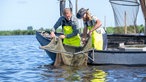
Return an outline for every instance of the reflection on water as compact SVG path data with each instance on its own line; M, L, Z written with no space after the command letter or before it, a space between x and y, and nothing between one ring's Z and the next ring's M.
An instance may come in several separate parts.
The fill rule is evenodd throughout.
M52 62L45 52L42 50L38 48L40 46L35 37L36 36L0 36L0 82L146 82L146 66L132 66L104 65L91 66L83 67L73 67L65 66L55 67L47 64L52 63Z
M106 80L106 75L107 75L104 71L100 70L94 70L96 71L92 73L94 74L92 74L93 76L93 80L92 78L91 82L105 82Z
M55 67L50 65L46 65L41 68L42 70L41 76L42 75L44 80L46 80L54 82L72 82L70 81L77 82L146 82L146 66L127 66L111 65L105 65L95 66L79 67L75 67L65 66Z
M90 66L86 67L76 67L64 66L56 67L48 65L47 65L43 67L45 68L44 69L42 74L44 77L44 79L48 79L50 81L55 81L59 82L60 81L64 81L68 82L73 81L90 82L106 82L106 77L107 73L103 72L105 71L99 70L95 67L88 67Z

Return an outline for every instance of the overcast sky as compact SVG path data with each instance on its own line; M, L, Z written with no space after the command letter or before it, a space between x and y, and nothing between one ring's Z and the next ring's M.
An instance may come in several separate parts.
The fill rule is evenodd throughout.
M58 20L59 16L59 4L58 0L0 0L0 30L8 30L23 29L21 30L27 29L27 26L33 26L34 29L38 29L42 27L47 28L52 28L55 22ZM85 8L89 8L92 14L95 15L102 21L102 22L104 26L104 16L106 16L106 26L114 26L114 19L113 12L111 6L109 2L109 0L78 0L79 2L79 8L83 7ZM144 23L143 16L141 10L141 8L139 11L137 23L139 25ZM75 0L71 0L73 3L74 9L75 11Z

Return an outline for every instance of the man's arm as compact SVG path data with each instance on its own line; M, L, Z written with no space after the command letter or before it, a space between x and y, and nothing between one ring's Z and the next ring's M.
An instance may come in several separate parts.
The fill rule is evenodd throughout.
M62 25L62 21L63 17L60 17L57 22L56 22L54 26L51 30L51 37L55 37L55 32L58 27Z
M62 25L62 23L63 17L60 17L51 30L51 31L55 32L58 27Z
M101 22L97 17L93 16L93 19L95 22L94 28L93 28L89 31L92 32L101 26L103 24Z

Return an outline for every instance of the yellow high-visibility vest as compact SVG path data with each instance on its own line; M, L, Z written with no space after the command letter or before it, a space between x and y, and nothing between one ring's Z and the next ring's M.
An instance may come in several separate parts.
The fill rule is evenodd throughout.
M63 44L71 46L79 47L81 44L81 39L78 33L77 35L70 38L64 38L63 43ZM70 26L65 26L63 27L64 33L64 35L67 35L72 33L73 31L72 27Z
M103 50L103 37L101 33L97 33L95 29L92 33L91 38L92 36L92 46L97 50ZM88 28L90 31L93 27L94 26L88 26Z

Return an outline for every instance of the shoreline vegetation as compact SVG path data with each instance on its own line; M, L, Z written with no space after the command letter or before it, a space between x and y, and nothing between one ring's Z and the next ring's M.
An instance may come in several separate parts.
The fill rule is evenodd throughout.
M14 30L10 31L0 31L0 36L4 36L15 35L34 35L36 31L37 30Z
M35 33L37 30L28 29L26 30L19 30L5 31L0 31L0 36L16 35L35 35ZM132 26L128 26L127 29L127 34L139 34L144 33L144 26L142 25L140 25L136 27ZM124 28L122 27L116 27L118 28L112 27L106 27L106 30L107 34L124 34ZM50 29L47 29L41 28L37 31L45 31L49 32ZM56 30L58 31L56 32L62 32L61 28ZM81 33L83 32L83 28L82 28L80 29L79 29Z

